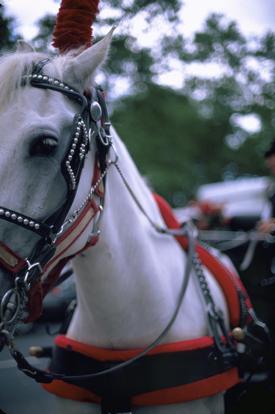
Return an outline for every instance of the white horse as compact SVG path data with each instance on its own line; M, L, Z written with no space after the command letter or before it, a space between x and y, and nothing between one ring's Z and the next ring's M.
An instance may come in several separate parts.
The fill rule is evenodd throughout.
M98 225L100 233L98 242L73 259L77 291L77 306L66 335L70 339L96 347L115 350L143 349L155 340L169 323L178 303L187 261L187 254L172 235L158 233L151 221L162 227L166 227L152 193L138 171L127 150L115 131L111 128L112 144L107 159L107 166L101 175L100 182L106 174L104 210L97 213L63 255L68 257L82 250ZM29 85L22 85L22 79L31 79L33 64L45 60L45 55L34 52L26 44L18 52L2 57L0 65L0 172L1 182L0 203L7 218L0 221L0 239L5 251L10 247L12 257L29 257L41 236L21 225L17 225L18 213L14 213L14 224L7 213L20 212L40 223L63 206L68 187L60 168L60 164L68 147L74 115L79 112L79 104L62 93ZM96 70L105 60L111 40L111 31L104 39L77 55L72 53L58 56L43 64L43 74L58 80L81 92L91 88ZM205 309L205 305L197 279L192 271L185 295L174 323L162 339L162 343L167 344L211 335ZM135 414L191 414L224 413L223 392L213 396L182 403L148 407L138 406L132 409ZM75 198L67 214L70 219L74 211L80 211L91 190L91 184L95 163L95 148L94 136L90 134L91 140ZM64 413L100 414L101 410L97 403L73 401L59 398L56 411ZM204 267L204 272L217 307L222 313L228 328L228 309L223 292L212 274ZM13 280L7 270L1 269L1 298L13 285Z

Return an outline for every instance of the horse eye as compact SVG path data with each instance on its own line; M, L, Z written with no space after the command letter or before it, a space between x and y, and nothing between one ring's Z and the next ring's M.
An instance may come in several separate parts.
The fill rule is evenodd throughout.
M33 141L30 147L30 151L29 152L31 156L49 156L54 155L56 149L58 145L57 139L55 137L47 136L40 136Z

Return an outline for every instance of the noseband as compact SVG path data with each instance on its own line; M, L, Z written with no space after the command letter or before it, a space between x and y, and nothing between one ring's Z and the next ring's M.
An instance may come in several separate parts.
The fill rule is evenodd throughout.
M36 234L40 238L28 258L22 258L0 241L0 266L13 275L14 279L14 287L4 294L0 307L0 332L11 333L19 321L25 319L30 310L31 300L39 291L41 301L40 309L42 305L41 288L41 279L49 264L55 265L61 253L66 231L72 239L76 230L76 224L81 224L84 229L100 210L104 195L99 188L103 182L107 171L107 165L106 158L111 145L110 124L102 91L99 87L93 88L92 92L83 94L60 80L48 76L43 73L43 68L50 60L46 58L35 65L31 74L23 76L22 86L30 85L35 88L48 89L61 93L71 100L79 104L80 110L74 115L70 143L61 163L61 171L67 185L67 195L62 205L49 217L43 221L39 221L22 213L0 206L0 219L10 222ZM86 156L89 151L92 138L96 142L97 158L91 189L79 208L68 217L69 212L71 208L77 192ZM100 203L95 203L94 198L97 194Z

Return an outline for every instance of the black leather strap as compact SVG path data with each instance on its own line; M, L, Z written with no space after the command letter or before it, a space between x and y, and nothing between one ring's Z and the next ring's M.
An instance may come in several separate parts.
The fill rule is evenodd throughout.
M68 349L57 347L54 349L53 356L49 369L52 372L64 375L64 381L91 391L107 400L113 399L124 400L132 396L163 389L188 384L216 375L223 373L231 368L236 367L236 360L226 361L216 346L212 345L201 349L196 348L190 351L167 352L144 356L134 363L118 371L114 371L105 375L93 378L86 376L112 367L122 361L101 361L84 355L74 351L68 347ZM69 380L68 376L75 376Z

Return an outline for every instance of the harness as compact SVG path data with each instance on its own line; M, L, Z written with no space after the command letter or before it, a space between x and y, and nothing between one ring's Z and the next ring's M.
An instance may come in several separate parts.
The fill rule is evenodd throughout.
M80 105L80 111L74 117L70 145L61 164L61 169L68 187L67 198L54 214L42 222L4 207L0 207L0 218L17 224L41 236L29 258L23 259L1 242L0 249L0 264L15 277L14 287L7 292L2 300L0 310L1 315L0 333L1 345L7 344L20 370L43 385L47 390L63 397L100 403L103 414L129 413L134 405L157 405L183 402L212 395L230 388L240 381L239 356L236 339L242 340L249 335L250 326L257 326L266 329L256 318L246 293L237 276L232 273L206 249L194 241L188 228L181 229L166 202L155 194L155 198L168 228L162 228L152 221L135 195L118 164L118 159L110 135L110 124L102 92L98 87L85 96L64 83L43 74L42 69L48 60L37 63L31 74L23 78L22 84L61 92ZM82 250L95 244L99 235L98 224L104 201L104 182L108 169L111 165L115 166L124 184L137 205L157 232L174 236L188 253L186 268L177 306L171 319L158 338L143 350L117 351L100 349L73 341L63 336L58 336L50 371L44 371L32 366L15 347L13 341L13 331L18 322L23 319L30 321L40 315L43 297L54 284L66 262L71 259L67 252L94 219L93 232ZM205 302L211 335L202 338L170 344L160 344L176 318L185 295L192 267L195 271ZM76 194L84 164L92 139L96 142L97 160L89 193L72 215L68 216ZM225 328L223 317L216 308L203 272L202 263L215 275L223 290L228 302L230 314L231 333ZM233 333L235 329L241 330L242 339ZM114 153L113 159L108 155L111 147Z
M162 344L155 347L132 364L128 364L120 370L112 371L113 368L138 356L142 351L141 349L123 350L112 350L99 348L91 345L84 344L61 335L57 336L49 370L68 377L64 380L56 379L43 386L47 391L64 398L101 404L102 414L114 413L131 413L133 406L149 406L169 404L176 404L211 396L228 389L240 382L241 377L239 356L237 352L237 342L234 338L234 334L247 330L250 324L254 323L252 306L244 288L237 275L230 271L216 258L198 243L196 249L197 258L212 272L219 283L226 298L229 309L231 330L231 334L222 336L213 322L211 323L213 336L209 336L167 344ZM177 229L179 226L168 204L160 196L154 195L165 221L169 228ZM185 251L189 242L185 236L175 236ZM111 370L104 375L91 377L91 373L100 373L107 370ZM214 316L209 309L209 321Z

